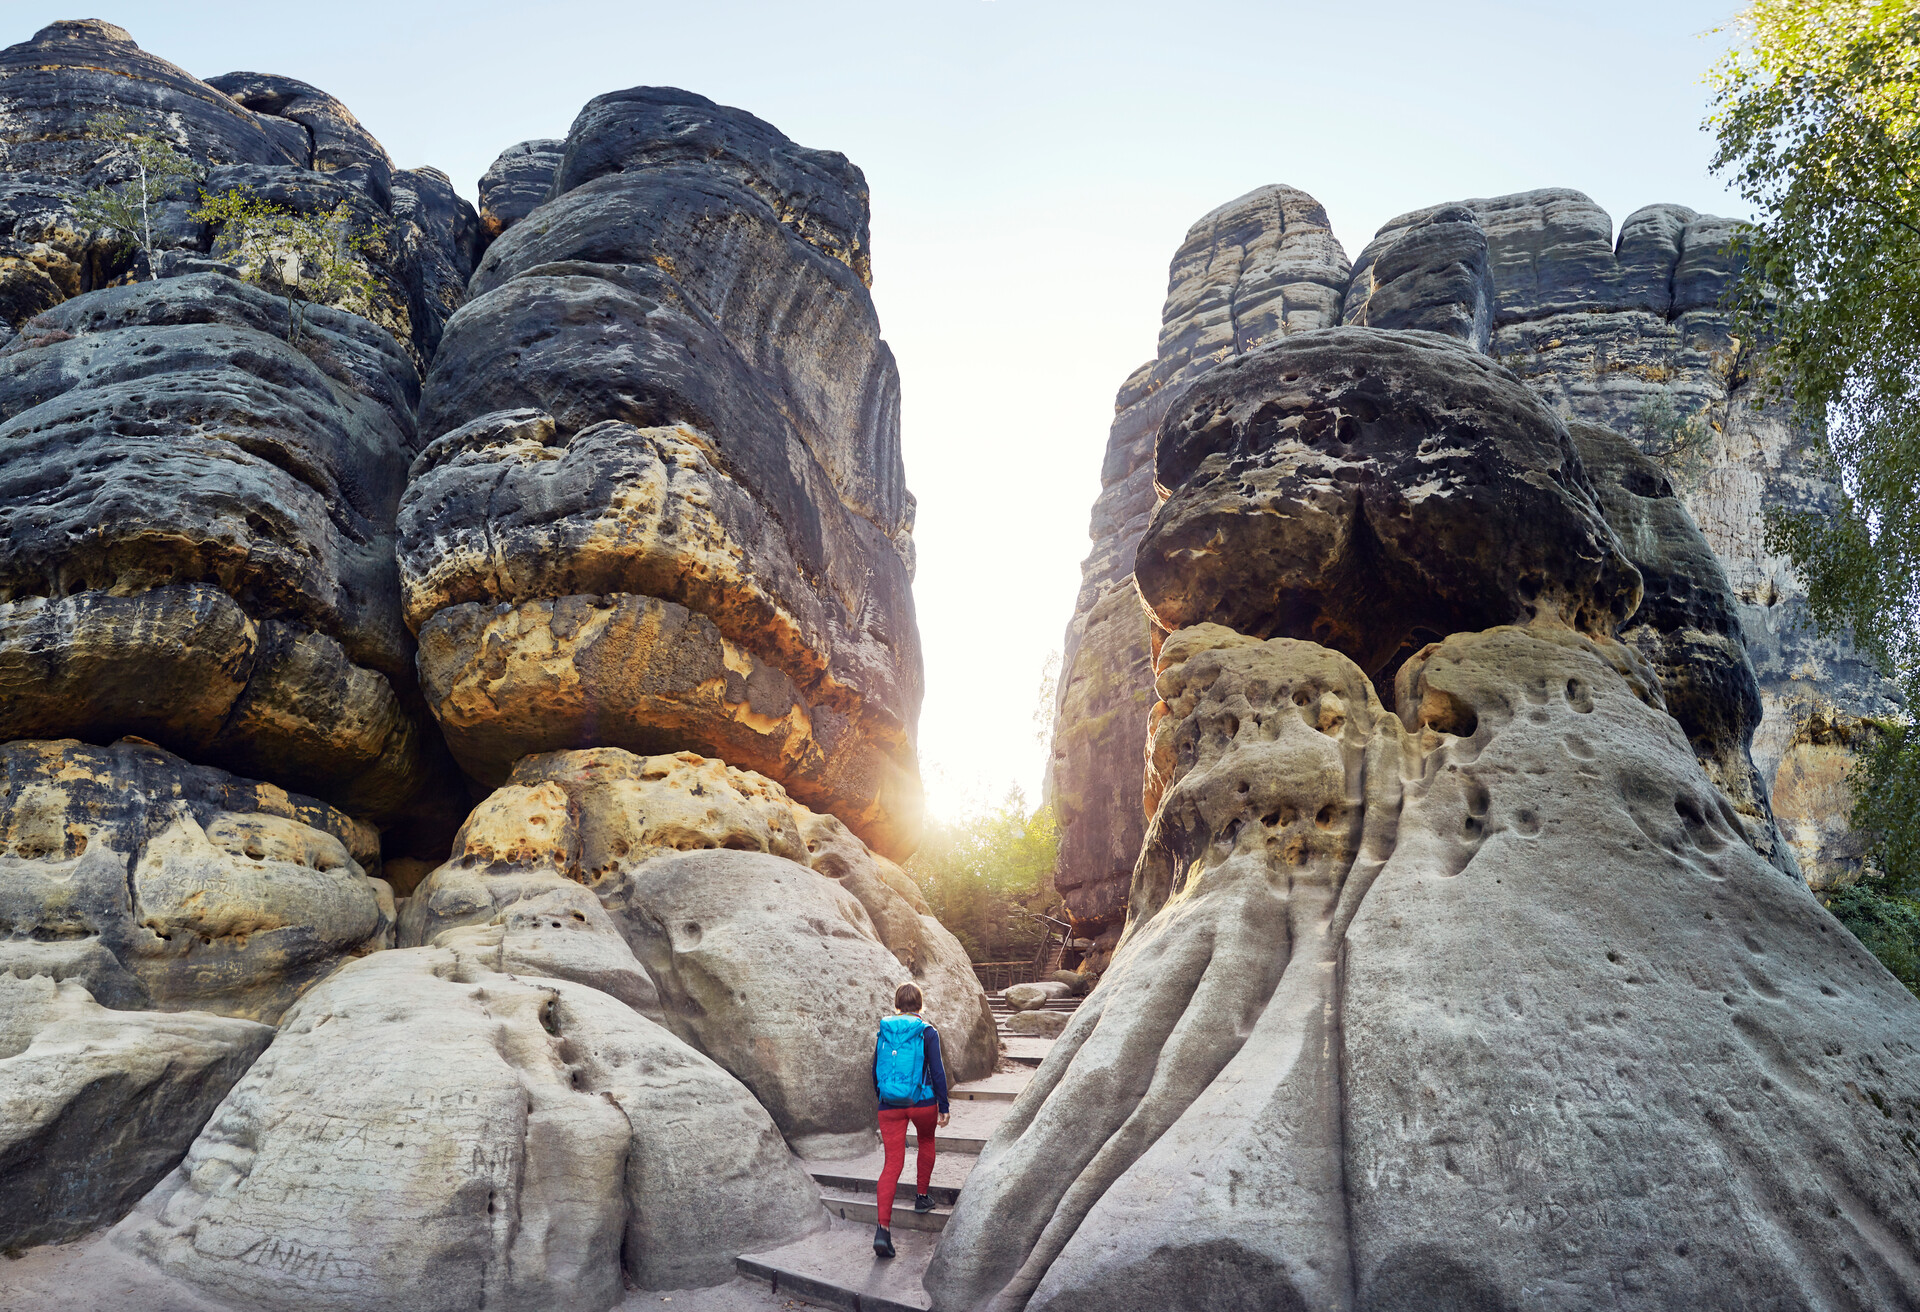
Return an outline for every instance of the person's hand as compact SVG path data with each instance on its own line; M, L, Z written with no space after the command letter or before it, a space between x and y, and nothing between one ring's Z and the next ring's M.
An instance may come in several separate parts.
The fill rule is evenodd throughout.
M938 1115L937 1124L938 1128L946 1128L950 1120L950 1113L942 1113Z

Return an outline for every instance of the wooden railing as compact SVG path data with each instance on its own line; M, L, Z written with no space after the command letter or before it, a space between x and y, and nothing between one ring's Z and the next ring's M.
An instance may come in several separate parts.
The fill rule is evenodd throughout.
M1043 977L1045 972L1032 960L1005 962L975 962L973 967L984 991L991 993L1000 991L1015 984L1031 982Z

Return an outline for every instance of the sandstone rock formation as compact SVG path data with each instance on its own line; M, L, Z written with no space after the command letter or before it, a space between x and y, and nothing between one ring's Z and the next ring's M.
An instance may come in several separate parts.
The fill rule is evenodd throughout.
M441 200L458 215L452 225L418 222L419 208L400 194L409 187L380 146L337 99L295 78L236 72L204 82L139 48L124 29L96 20L58 22L0 53L0 133L7 142L0 183L0 315L11 329L61 301L127 277L147 275L153 262L116 240L80 229L72 205L85 187L124 180L127 166L115 161L100 120L120 116L136 130L166 135L207 171L201 185L215 194L237 185L304 213L349 206L357 232L369 237L369 266L380 286L372 316L422 360L431 355L450 300L462 295L445 275L448 268L470 270L477 253L478 217L449 189ZM186 217L194 202L191 189L163 207L155 254L192 261L208 253L216 234Z
M483 785L498 785L514 759L533 751L600 745L699 752L769 773L812 809L834 813L879 852L902 858L918 842L920 791L912 741L922 679L910 590L912 501L902 482L898 445L898 378L868 297L865 182L842 155L799 148L761 121L678 90L643 88L596 98L577 119L538 222L513 225L487 250L426 382L420 418L425 448L402 516L409 619L421 636L423 681L458 761Z
M1434 335L1344 328L1290 338L1215 371L1187 396L1215 425L1167 422L1156 458L1168 512L1211 495L1224 505L1218 538L1255 563L1253 588L1208 592L1213 553L1151 527L1140 544L1139 579L1168 634L1160 645L1144 792L1153 815L1130 889L1127 929L1110 967L983 1153L927 1272L935 1309L1234 1306L1386 1308L1920 1306L1920 1213L1907 1144L1920 1130L1920 1004L1768 857L1702 760L1726 762L1708 740L1745 750L1738 727L1702 725L1690 744L1645 659L1612 629L1644 608L1594 503L1571 437L1544 406L1517 423L1510 375ZM1413 561L1433 579L1497 595L1540 570L1532 554L1491 551L1511 506L1481 494L1518 468L1563 499L1538 514L1549 543L1577 522L1606 550L1513 618L1464 607L1399 663L1389 699L1340 651L1271 632L1299 628L1391 665L1387 633L1404 623L1392 573ZM1713 641L1714 576L1679 589L1691 542L1660 499L1645 467L1595 438L1614 510L1661 589L1636 641L1669 666L1680 646L1705 647L1729 687L1735 648ZM1282 588L1255 604L1261 561L1338 571L1355 534L1311 537L1303 526L1356 514L1336 467L1371 458L1357 521L1396 503L1460 517L1400 552L1376 547L1373 593L1312 601L1337 615L1325 629ZM1229 455L1250 481L1282 469L1318 496L1277 514L1220 476ZM1300 398L1352 387L1361 372L1389 380L1390 405L1333 403L1339 421L1317 426ZM1459 363L1397 391L1393 351ZM1396 422L1415 434L1403 463L1370 457ZM1203 459L1183 455L1196 431L1213 434ZM1197 596L1255 633L1213 623ZM1456 461L1475 466L1480 482L1448 482ZM1560 451L1557 476L1529 452ZM1317 343L1345 345L1313 364Z
M330 807L129 741L105 749L64 741L0 744L0 967L18 958L38 975L46 944L98 944L131 979L131 985L101 962L53 970L58 977L77 972L94 989L114 988L113 1005L205 1011L271 1022L307 987L347 959L391 944L395 908L385 882L366 876L360 860L374 861L378 835Z
M1709 709L1699 682L1672 697L1709 770L1777 864L1797 864L1816 888L1849 877L1852 848L1845 830L1847 745L1863 717L1893 710L1892 689L1844 646L1814 637L1789 566L1766 552L1759 536L1765 507L1818 508L1837 493L1812 462L1810 438L1773 410L1753 410L1747 362L1716 300L1732 270L1725 248L1732 224L1676 205L1649 206L1628 218L1615 238L1610 219L1578 191L1554 189L1427 207L1389 222L1353 263L1351 275L1318 207L1289 188L1264 188L1198 222L1172 263L1159 358L1122 386L1060 682L1048 789L1063 827L1058 885L1082 934L1100 937L1086 964L1098 968L1115 940L1144 818L1132 809L1133 746L1145 736L1151 638L1128 571L1155 502L1150 463L1154 436L1197 376L1272 338L1277 330L1345 325L1443 332L1502 362L1567 422L1613 428L1650 456L1702 531L1729 583L1736 624L1698 614L1686 642L1717 671ZM1315 252L1287 262L1288 276L1309 268L1298 312L1239 330L1275 250L1290 240ZM1756 672L1760 711L1752 717L1737 667L1744 658ZM1314 286L1335 288L1340 305L1318 318ZM1627 632L1654 633L1667 620L1630 621ZM1752 774L1738 758L1750 736ZM1686 662L1673 659L1663 673L1680 675ZM1261 197L1292 196L1292 210Z
M389 335L356 316L316 307L300 349L286 344L284 302L219 274L198 274L91 293L36 316L0 357L0 642L0 739L75 736L102 743L133 732L181 753L321 797L396 833L395 851L431 851L444 843L455 800L445 759L414 688L411 643L397 604L392 525L412 444L416 375Z
M1172 492L1154 511L1138 548L1135 577L1142 599L1167 629L1212 621L1253 635L1306 637L1343 652L1376 676L1401 656L1448 632L1547 618L1595 636L1609 635L1638 606L1641 580L1621 555L1563 425L1506 370L1448 338L1349 327L1300 334L1222 365L1191 385L1162 426L1154 479Z
M1775 408L1754 409L1749 349L1733 337L1717 298L1734 270L1728 244L1734 222L1675 205L1650 205L1626 218L1615 237L1609 217L1577 190L1554 188L1415 211L1386 225L1357 263L1403 243L1440 213L1471 215L1490 243L1488 286L1496 306L1489 350L1566 417L1612 428L1656 460L1711 546L1730 582L1741 641L1756 672L1761 709L1753 733L1753 762L1797 862L1815 888L1852 877L1858 855L1846 830L1845 749L1863 717L1885 715L1895 707L1893 689L1845 644L1823 639L1811 630L1802 590L1788 562L1766 551L1761 534L1766 509L1817 510L1833 504L1839 490L1819 467L1811 438ZM1362 285L1357 277L1346 302L1351 314ZM1736 764L1709 776L1740 773Z
M68 1239L118 1219L177 1163L228 1090L266 1046L273 1032L266 1024L196 1012L158 1013L107 1009L79 977L56 980L48 952L29 964L23 956L54 945L29 943L23 951L0 945L0 1181L0 1247L9 1250Z
M479 215L485 239L488 243L547 200L565 149L565 141L550 139L533 139L508 147L489 167L479 182Z
M842 155L798 147L761 120L681 91L640 88L591 101L565 142L524 142L482 179L485 222L438 169L400 169L342 102L304 81L249 71L202 81L142 51L122 28L61 22L0 53L0 1125L0 1247L47 1244L113 1224L114 1261L165 1307L599 1309L641 1290L725 1282L737 1253L789 1243L828 1224L796 1148L864 1151L872 1142L871 1032L900 982L920 983L956 1081L989 1074L998 1056L993 1018L964 951L895 863L918 842L921 802L914 743L922 676L911 592L913 504L899 462L898 376L871 305L865 180ZM184 192L159 204L150 250L81 229L73 216L87 188L124 182L124 132L163 135L194 162L197 186L348 217L374 287L366 315L290 303L245 283Z
M1092 518L1093 547L1082 567L1082 585L1066 636L1046 792L1060 823L1061 843L1056 882L1078 936L1097 943L1087 960L1097 968L1109 956L1124 919L1126 887L1145 832L1133 785L1152 698L1149 631L1132 579L1135 549L1156 501L1152 468L1155 435L1186 383L1221 362L1291 332L1336 325L1350 268L1320 204L1293 187L1275 186L1256 190L1204 216L1190 229L1172 264L1156 359L1137 370L1120 389Z
M924 991L927 1018L941 1029L950 1078L959 1082L991 1073L997 1053L992 1017L963 948L927 911L912 883L886 859L873 854L836 819L811 812L763 777L689 754L641 758L615 748L529 756L462 828L453 859L427 877L409 901L400 930L400 944L475 942L449 936L458 926L484 926L517 972L577 980L613 992L621 960L659 995L632 1001L747 1084L796 1147L820 1156L870 1140L874 1105L868 1061L872 1026L890 1009L894 987L911 979ZM533 933L569 948L533 948ZM518 917L532 924L516 936Z
M738 1246L786 1243L826 1224L815 1190L763 1111L731 1077L630 1008L595 990L560 980L524 981L448 948L382 952L338 973L303 1000L179 1166L116 1231L116 1242L210 1297L261 1309L357 1308L608 1307L620 1297L624 1278L642 1288L678 1288L725 1279Z

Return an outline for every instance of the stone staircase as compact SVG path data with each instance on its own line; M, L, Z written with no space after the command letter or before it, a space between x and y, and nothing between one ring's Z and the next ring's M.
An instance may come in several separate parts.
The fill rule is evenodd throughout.
M744 1276L771 1286L772 1292L849 1312L925 1312L930 1304L920 1282L938 1238L985 1144L1055 1040L1006 1035L1003 1021L1013 1013L1000 995L988 996L1001 1030L1002 1060L999 1073L950 1089L951 1122L936 1137L937 1156L929 1192L935 1206L929 1213L913 1213L916 1135L910 1126L902 1179L897 1188L891 1226L896 1258L876 1259L871 1246L877 1215L877 1186L884 1158L879 1148L856 1158L806 1161L832 1218L828 1230L782 1248L737 1257L736 1269ZM1080 999L1048 1004L1050 1009L1073 1011Z

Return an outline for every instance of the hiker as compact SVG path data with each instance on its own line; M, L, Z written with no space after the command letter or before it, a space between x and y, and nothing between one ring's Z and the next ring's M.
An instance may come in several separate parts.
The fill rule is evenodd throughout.
M916 1212L931 1211L930 1182L936 1151L935 1130L950 1123L948 1088L938 1031L918 1015L924 1003L919 987L905 982L895 992L896 1013L881 1020L875 1048L874 1079L879 1102L878 1120L884 1147L884 1163L877 1187L877 1226L873 1246L877 1257L895 1257L890 1228L894 1199L904 1160L906 1127L911 1120L918 1138Z

